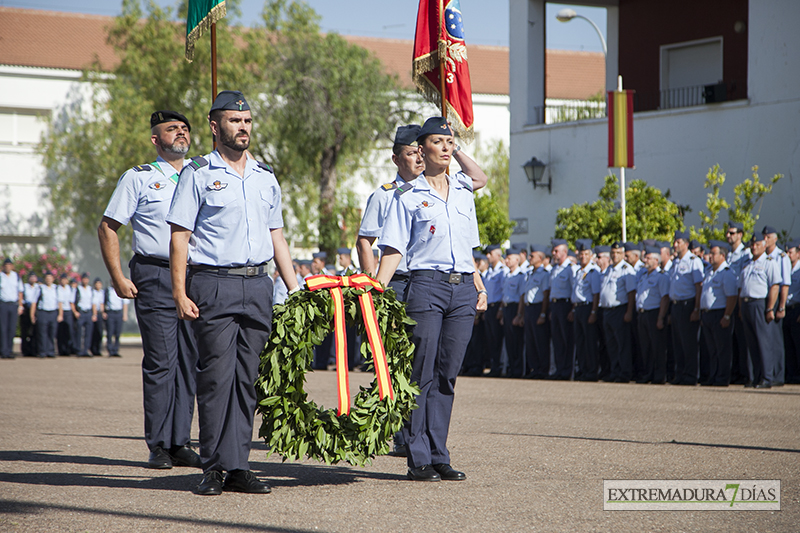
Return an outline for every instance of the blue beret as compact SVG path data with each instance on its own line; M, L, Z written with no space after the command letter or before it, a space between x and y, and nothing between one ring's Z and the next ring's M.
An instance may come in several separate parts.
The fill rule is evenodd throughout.
M492 244L492 245L487 246L485 250L485 253L488 254L493 251L501 248L500 245L496 244Z
M594 248L594 252L597 254L604 253L609 253L611 248L610 246L606 245L599 245Z
M531 252L539 252L545 254L549 253L550 250L545 245L537 244L533 244L530 248Z
M715 247L719 247L721 251L729 252L730 251L730 247L728 243L724 241L718 240L710 240L708 245L710 250L711 249Z
M673 242L675 240L682 239L688 242L690 241L690 232L686 231L676 231L673 238Z
M655 254L660 255L661 248L657 246L646 246L645 249L646 254Z
M417 141L422 137L433 134L444 135L454 135L447 121L444 117L431 117L425 121L417 136Z
M773 227L768 225L763 228L762 233L762 234L766 235L771 234L776 234L779 232Z
M561 245L567 245L567 241L565 239L555 238L551 240L551 246L554 247Z
M313 252L312 257L315 259L323 259L323 260L327 258L327 253L323 251L320 252L314 253Z
M152 128L158 124L176 121L184 123L189 131L191 131L191 126L187 118L183 115L174 111L168 110L162 110L152 113L150 120L150 127Z
M790 240L787 244L787 249L790 248L800 248L800 238L796 238L792 240Z
M739 222L728 221L728 228L734 228L741 232L743 232L743 223Z
M351 249L346 247L342 247L337 249L337 253L343 255L351 255Z
M411 124L398 127L393 144L404 145L411 145L415 143L419 135L421 128L421 126L415 124Z
M249 110L250 108L243 94L239 91L234 91L226 90L218 93L209 111L222 110L240 111Z
M624 247L625 251L641 251L641 247L638 243L634 242L625 242Z

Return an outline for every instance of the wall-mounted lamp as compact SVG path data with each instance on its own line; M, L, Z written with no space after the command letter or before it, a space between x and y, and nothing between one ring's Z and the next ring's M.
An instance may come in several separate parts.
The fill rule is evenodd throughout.
M543 181L546 165L546 164L534 157L522 166L528 179L533 185L534 188L546 186L549 192L552 192L551 188L552 184L552 177L548 175L548 182Z

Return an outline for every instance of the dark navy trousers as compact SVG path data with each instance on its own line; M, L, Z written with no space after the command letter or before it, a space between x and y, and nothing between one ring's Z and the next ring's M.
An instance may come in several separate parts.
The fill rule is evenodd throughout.
M36 314L36 322L38 357L55 357L55 342L58 310L46 311L37 309Z
M73 336L75 319L70 307L66 306L63 311L63 320L58 324L56 337L57 337L58 354L64 356L68 356L76 351L73 345Z
M32 322L30 316L31 304L24 304L23 311L19 318L20 333L21 341L21 352L23 356L34 356L38 355L38 350L36 344L36 337L35 326Z
M273 283L269 275L246 277L206 271L193 271L188 281L188 295L199 307L199 318L192 322L198 345L197 395L200 435L200 453L204 471L249 470L249 459L257 398L255 387L261 353L267 342L271 331Z
M720 323L725 313L725 309L702 311L701 320L702 329L701 338L706 344L706 360L702 365L705 369L706 378L704 382L708 384L723 385L729 385L731 378L732 352L734 323L732 319L727 328L723 328Z
M696 384L698 375L698 336L699 322L692 322L690 318L694 308L695 298L672 302L671 317L672 336L675 367L675 380L680 383L687 384Z
M485 314L486 342L487 343L488 361L489 368L492 373L499 376L502 369L501 361L502 347L504 334L503 327L497 318L497 313L500 308L501 303L497 302L489 305Z
M459 284L451 284L445 281L412 274L407 293L407 315L418 323L412 331L412 341L416 346L411 377L411 381L419 384L421 392L416 400L419 407L413 410L405 428L408 452L407 462L410 468L417 468L427 464L450 464L450 457L446 445L454 397L456 378L461 367L470 336L477 303L477 292L471 277L465 275L465 281Z
M732 320L734 321L733 328L732 359L731 382L745 383L748 379L748 368L747 345L744 333L744 326L740 315L738 301L733 312Z
M512 321L517 316L518 302L512 302L502 309L503 317L503 332L508 360L507 377L516 378L520 378L525 374L524 369L523 353L524 347L524 328L513 325Z
M592 305L579 305L573 311L573 318L576 358L580 374L580 379L590 381L598 379L598 365L597 354L598 334L597 323L591 324L588 321L591 315Z
M642 370L639 381L650 381L654 383L664 383L666 378L666 327L658 329L657 324L660 308L639 312L637 324L640 353L640 361L639 366Z
M800 323L798 323L798 317L800 317L800 305L796 304L787 308L785 317L782 321L782 326L784 339L785 359L785 383L800 383Z
M85 356L89 355L95 322L92 321L92 312L90 308L89 310L83 311L79 310L80 315L76 321L76 328L75 345L79 356Z
M525 305L524 320L525 354L528 373L532 373L534 377L545 379L549 375L550 359L550 324L546 322L541 325L537 324L543 304L539 303Z
M397 300L404 302L406 301L408 282L409 278L407 274L395 274L389 284L389 288L391 288L395 291ZM394 444L397 446L406 446L406 435L403 428L395 433L394 438Z
M554 358L556 368L553 378L568 380L571 378L573 370L574 350L574 334L573 325L568 321L567 317L573 305L568 301L551 301L550 309L552 338Z
M13 345L13 341L16 331L18 312L18 302L0 302L0 357L8 358L12 355Z
M119 355L120 336L122 331L123 323L122 318L123 312L122 310L116 311L107 311L106 328L106 337L107 349L110 356L115 356Z
M134 303L143 345L142 373L145 441L150 449L159 446L167 450L188 444L190 440L191 423L194 409L197 350L190 323L179 319L172 296L170 272L168 266L142 263L135 256L131 263L131 279L139 291Z
M749 354L748 366L750 381L754 384L758 384L763 381L770 385L774 380L772 358L772 351L776 349L769 327L775 325L774 320L771 324L767 324L765 315L766 309L766 299L752 299L741 303L742 321Z
M624 321L624 316L627 311L627 303L615 307L603 309L604 334L610 362L610 378L615 380L630 381L633 376L631 337L631 323Z

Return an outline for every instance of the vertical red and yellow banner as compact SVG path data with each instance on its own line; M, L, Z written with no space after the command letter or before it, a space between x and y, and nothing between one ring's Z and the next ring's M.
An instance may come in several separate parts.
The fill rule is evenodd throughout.
M456 133L466 142L470 142L474 137L474 118L468 58L461 9L459 0L420 0L417 19L413 57L413 80L418 90L430 101L442 107L443 115L447 117Z
M608 91L608 167L625 168L634 168L633 127L633 97L634 91Z

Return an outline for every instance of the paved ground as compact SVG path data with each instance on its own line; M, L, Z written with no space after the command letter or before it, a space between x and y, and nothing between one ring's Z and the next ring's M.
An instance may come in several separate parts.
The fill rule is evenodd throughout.
M274 486L272 495L224 494L218 497L200 497L190 493L201 477L198 471L182 468L158 472L144 468L147 453L142 434L140 348L126 346L121 359L0 360L0 531L271 531L292 533L318 531L794 531L800 530L800 386L759 391L732 386L728 389L460 378L450 438L453 465L469 474L466 482L414 483L405 480L405 460L379 456L370 467L328 466L312 461L281 463L278 457L265 458L264 446L255 439L251 466ZM602 479L782 479L782 512L602 512ZM328 406L335 403L334 372L309 374L309 390ZM364 373L351 374L352 387L370 377Z

